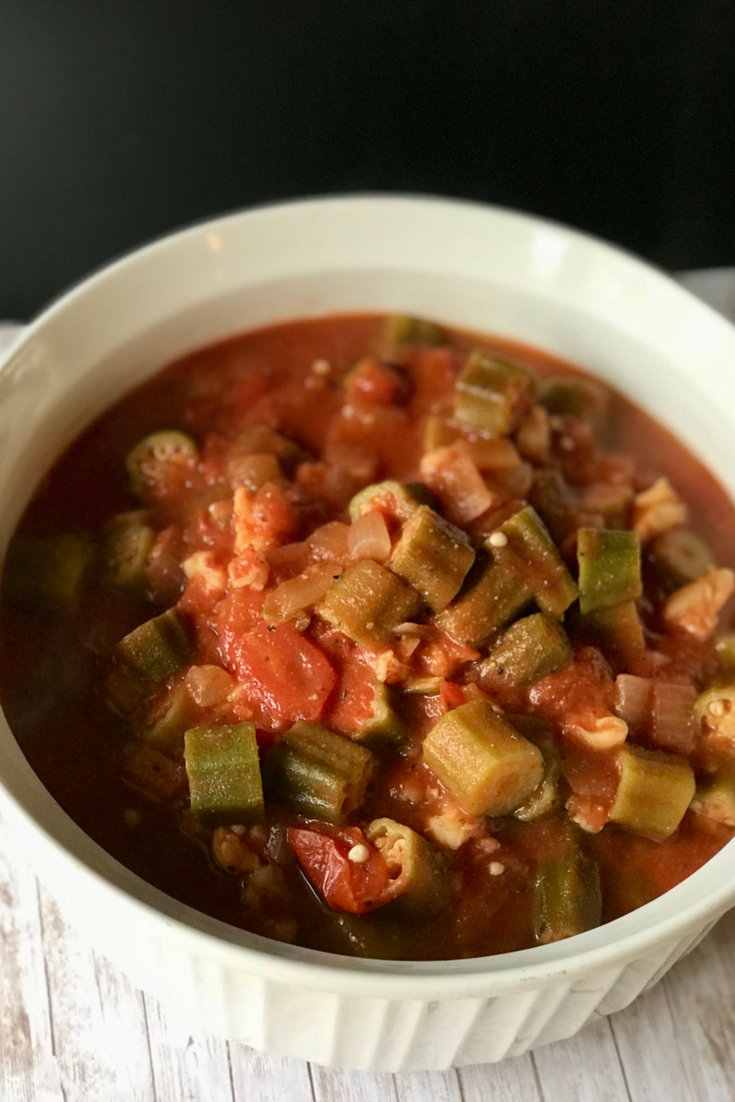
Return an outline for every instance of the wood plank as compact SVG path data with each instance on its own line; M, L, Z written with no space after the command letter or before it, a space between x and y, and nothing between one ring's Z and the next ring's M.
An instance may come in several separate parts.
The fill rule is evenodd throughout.
M51 1020L35 877L7 824L0 816L0 1044L0 1098L20 1102L62 1102L63 1094L57 1062L53 1050Z
M375 1074L326 1068L312 1063L311 1071L315 1102L398 1102L399 1098L394 1077L389 1074L381 1073Z
M611 1027L619 1053L632 1102L662 1102L667 1099L676 1102L719 1102L716 1098L706 1100L695 1083L698 1077L687 1046L683 1050L679 1047L663 980L648 993L640 997L628 1008L610 1019Z
M144 995L156 1096L159 1102L234 1102L233 1090L226 1042L219 1038L193 1032L173 1015L166 1012L152 996Z
M269 1058L242 1044L229 1042L229 1051L233 1093L235 1102L313 1102L313 1093L308 1064L300 1060Z
M541 1095L533 1062L529 1054L490 1065L473 1065L458 1069L458 1076L464 1102L553 1102Z
M39 893L44 951L46 957L54 1048L59 1067L66 1102L156 1102L142 996L119 972L106 962L96 957L91 949L69 926L54 900L42 889Z
M731 1102L735 1080L735 1051L733 1045L735 1038L735 913L730 912L718 925L715 931L665 977L662 985L673 1024L675 1042L678 1052L686 1054L685 1063L694 1098Z
M620 1053L632 1102L660 1102L663 1098L697 1102L732 1102L735 1075L735 913L730 912L696 950L676 965L652 991L638 999L625 1011L609 1019Z
M421 1072L401 1073L394 1075L398 1097L401 1102L455 1102L462 1102L462 1094L458 1076L455 1069L451 1069L445 1072Z
M624 1074L609 1021L605 1019L592 1024L570 1039L540 1048L533 1053L532 1058L536 1068L542 1097L548 1102L621 1102L629 1097Z

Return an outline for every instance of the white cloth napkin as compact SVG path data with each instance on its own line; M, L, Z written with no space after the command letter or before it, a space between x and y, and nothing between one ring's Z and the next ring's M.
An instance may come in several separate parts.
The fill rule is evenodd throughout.
M735 322L735 267L702 269L678 273L677 279L693 293L734 322ZM17 323L7 322L0 322L0 360L10 348L24 326Z

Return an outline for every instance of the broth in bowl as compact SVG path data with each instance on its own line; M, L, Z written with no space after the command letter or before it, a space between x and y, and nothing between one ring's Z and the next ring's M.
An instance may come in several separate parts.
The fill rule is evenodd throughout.
M674 438L610 388L541 351L497 338L482 338L408 318L346 315L270 326L197 352L166 369L107 412L58 460L27 510L5 561L1 631L0 699L20 746L46 787L78 824L122 863L168 894L213 916L272 938L333 952L400 959L443 959L488 955L568 938L650 901L698 869L735 831L735 639L723 631L733 590L735 510L717 482Z

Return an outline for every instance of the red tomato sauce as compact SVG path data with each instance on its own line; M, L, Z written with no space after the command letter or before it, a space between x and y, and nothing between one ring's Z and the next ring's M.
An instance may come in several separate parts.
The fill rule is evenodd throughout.
M726 724L727 690L701 705L701 694L734 678L714 639L728 628L732 605L723 598L705 626L671 601L689 582L673 581L660 539L670 529L703 538L723 586L735 561L735 509L718 483L669 433L615 392L604 387L605 413L559 412L542 380L588 378L575 367L517 342L452 331L434 345L386 344L384 317L356 315L293 322L246 333L173 363L102 416L60 457L27 508L18 534L23 547L47 549L71 533L87 557L72 597L15 590L14 567L6 570L0 629L0 700L21 748L46 787L77 823L112 855L153 885L206 913L270 937L341 953L404 959L441 959L503 952L566 937L646 903L690 875L730 840L735 828L735 735ZM545 611L545 589L566 577L577 595L579 529L635 532L641 548L642 590L608 607L626 607L624 626L585 614L572 596L559 614ZM194 770L186 730L252 730L266 802L251 816L194 808ZM504 529L530 503L556 547L550 575L548 553L512 565L530 596L477 640L450 616L485 565L502 559ZM457 379L477 345L539 376L532 395L500 433L468 428L453 404ZM396 565L396 546L419 505L472 551L473 564L448 599L449 618L422 590L427 568L411 583ZM121 642L170 609L187 635L188 655L162 676L134 675ZM339 606L347 627L329 618L330 595L366 560L385 583L404 582L370 617ZM409 485L406 505L391 491L368 509L389 539L389 557L360 560L355 495L386 479ZM133 493L128 458L140 440L165 429L194 443ZM682 805L677 818L654 819L622 790L662 768ZM533 657L506 634L516 624L526 625L542 609L546 630L562 632L561 656L522 674ZM472 760L454 779L423 748L441 728L458 749L467 730ZM684 513L655 512L653 537L641 519L648 490L667 478ZM139 574L123 582L113 536L123 523L147 543L136 560L128 547L123 565ZM497 721L505 776L493 764L482 792L474 786ZM509 765L520 744L532 786ZM318 763L303 756L309 730L316 736ZM392 621L392 605L406 598L405 623ZM643 685L649 710L643 721L634 710ZM219 799L205 776L202 799ZM305 579L312 596L298 605ZM334 766L345 746L350 764Z

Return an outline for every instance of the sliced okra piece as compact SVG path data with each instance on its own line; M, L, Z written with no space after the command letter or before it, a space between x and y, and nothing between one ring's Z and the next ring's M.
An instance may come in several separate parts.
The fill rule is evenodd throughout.
M378 850L387 862L391 884L396 896L389 905L390 909L396 916L400 914L411 919L430 919L440 912L448 901L451 889L447 862L441 851L412 829L388 817L373 820L366 829L366 837Z
M192 699L185 685L180 683L175 687L147 718L147 721L136 730L137 737L167 753L178 754L183 749L185 732L193 720Z
M289 438L276 432L265 424L254 424L240 429L231 446L231 455L235 460L240 457L270 455L277 459L280 467L288 474L292 474L296 466L307 458L307 454L299 445Z
M384 745L397 745L404 741L406 734L406 728L393 706L391 691L383 682L376 681L373 690L373 711L371 716L363 722L353 736L358 741L363 744L379 746Z
M534 403L537 379L532 372L518 365L509 363L478 348L470 355L456 381L454 397L454 415L459 424L468 428L495 435L507 435L515 429Z
M728 634L717 635L714 643L719 669L722 674L730 675L735 673L735 634Z
M184 757L189 784L192 810L201 818L213 823L254 822L261 821L264 814L264 803L255 727L252 723L223 726L202 726L189 729L185 734Z
M465 440L470 456L480 472L488 472L492 478L508 478L523 465L518 449L509 438L495 436L491 437L474 435L468 440L457 426L438 416L431 416L426 421L424 433L424 451L430 451L451 445L460 440Z
M70 608L76 604L93 551L89 538L82 534L67 534L58 536L38 537L16 535L8 546L2 577L3 599L12 605L32 611Z
M635 601L628 600L607 608L598 608L586 614L581 620L586 635L605 652L610 652L622 662L626 663L645 648L643 629Z
M529 504L503 523L497 533L490 537L490 545L499 533L505 536L508 548L523 566L527 582L541 611L554 618L561 619L564 613L577 597L577 587L561 558L560 554L542 520L533 507Z
M637 746L625 744L617 753L620 778L615 798L609 813L609 819L625 829L657 841L663 841L676 830L692 800L696 787L693 771L685 759L677 755L643 749Z
M730 773L721 772L701 785L698 785L691 805L693 811L707 818L730 827L735 827L735 777Z
M566 633L559 623L539 612L518 620L506 629L487 657L479 667L480 683L487 687L522 686L533 682L553 672L570 659L573 653Z
M651 550L656 560L656 565L668 587L675 590L701 577L714 567L715 563L710 549L701 538L688 528L675 528L660 535L652 545Z
M357 493L351 500L349 504L349 514L352 521L360 516L376 509L394 516L401 521L407 521L418 508L418 502L407 486L396 481L390 480L370 485Z
M123 747L121 755L121 775L124 780L150 798L159 802L180 804L187 796L187 779L185 765L181 760L175 761L157 748L133 738Z
M142 624L120 640L116 648L116 657L138 677L145 682L156 683L166 680L186 664L192 653L192 644L187 627L177 609L173 608Z
M438 346L447 343L447 336L445 331L433 322L404 315L390 315L385 324L385 340L390 345Z
M547 944L571 937L599 926L602 918L602 900L599 874L596 864L583 852L578 835L570 826L566 831L559 856L539 862L534 880L533 913L534 933L539 944Z
M456 798L464 809L473 815L505 815L519 807L540 784L544 770L543 758L539 749L522 736L485 701L470 701L450 711L434 724L423 742L423 756L429 767Z
M458 597L434 618L437 626L458 642L469 647L480 647L493 635L517 616L530 604L533 595L525 580L519 576L518 565L514 557L501 549L479 553Z
M148 435L136 444L127 455L125 462L131 491L137 496L144 495L146 488L163 480L170 470L190 461L197 456L197 446L190 436L177 430L161 430Z
M414 500L418 506L424 505L437 512L442 508L441 502L434 492L423 482L419 481L412 481L404 484L405 489Z
M421 505L405 525L387 565L422 595L426 604L435 612L444 609L457 594L475 558L475 552L465 532L449 523L426 505Z
M735 683L729 679L722 682L711 685L698 696L694 704L694 714L703 732L735 742Z
M514 817L522 821L534 821L548 814L560 805L559 781L561 774L562 762L556 739L553 725L541 717L529 714L508 714L507 719L520 734L538 747L543 756L544 770L542 780L526 801L513 811Z
M337 581L316 608L317 614L360 645L372 649L386 645L391 641L394 629L417 614L422 604L419 594L407 585L390 570L366 558Z
M332 911L324 918L325 925L315 935L318 939L313 946L332 953L339 952L349 956L377 960L395 960L406 959L407 944L412 934L411 928L400 921L388 921L383 908L371 914L357 915Z
M268 483L279 482L282 476L280 465L276 456L270 453L257 453L249 455L235 455L227 462L227 475L231 482L240 484L253 493L255 493Z
M570 375L546 377L540 381L538 402L552 415L569 415L586 420L597 426L605 416L609 403L609 391L603 386L595 381Z
M105 699L110 706L122 716L129 717L134 714L150 692L150 684L146 682L123 662L113 663L108 675L105 680L103 690Z
M489 548L479 554L458 597L434 618L437 626L456 641L471 648L481 646L493 635L521 613L532 601L533 595L526 579L520 574L517 559L505 548Z
M560 471L554 468L541 468L534 471L533 483L528 495L529 502L538 512L556 544L560 545L577 526L576 521L579 493L567 483Z
M548 814L558 807L560 802L559 787L559 781L561 773L561 757L552 739L548 744L540 745L544 760L544 772L541 782L522 805L515 809L514 816L524 822L531 822L541 818Z
M118 515L107 525L103 537L103 545L102 549L105 578L110 585L125 589L131 589L142 586L145 580L144 573L149 553L155 539L155 532L146 522L146 514L143 510Z
M273 799L286 803L301 815L336 824L342 822L361 802L368 784L375 770L375 759L367 748L318 724L301 721L285 733L270 755L267 786Z
M600 530L582 527L578 532L577 556L579 567L579 589L580 609L583 614L639 598L642 594L640 544L637 536L633 531L619 530Z
M431 451L437 448L452 445L461 435L460 430L455 426L447 422L444 418L434 415L427 419L424 430L424 451Z

